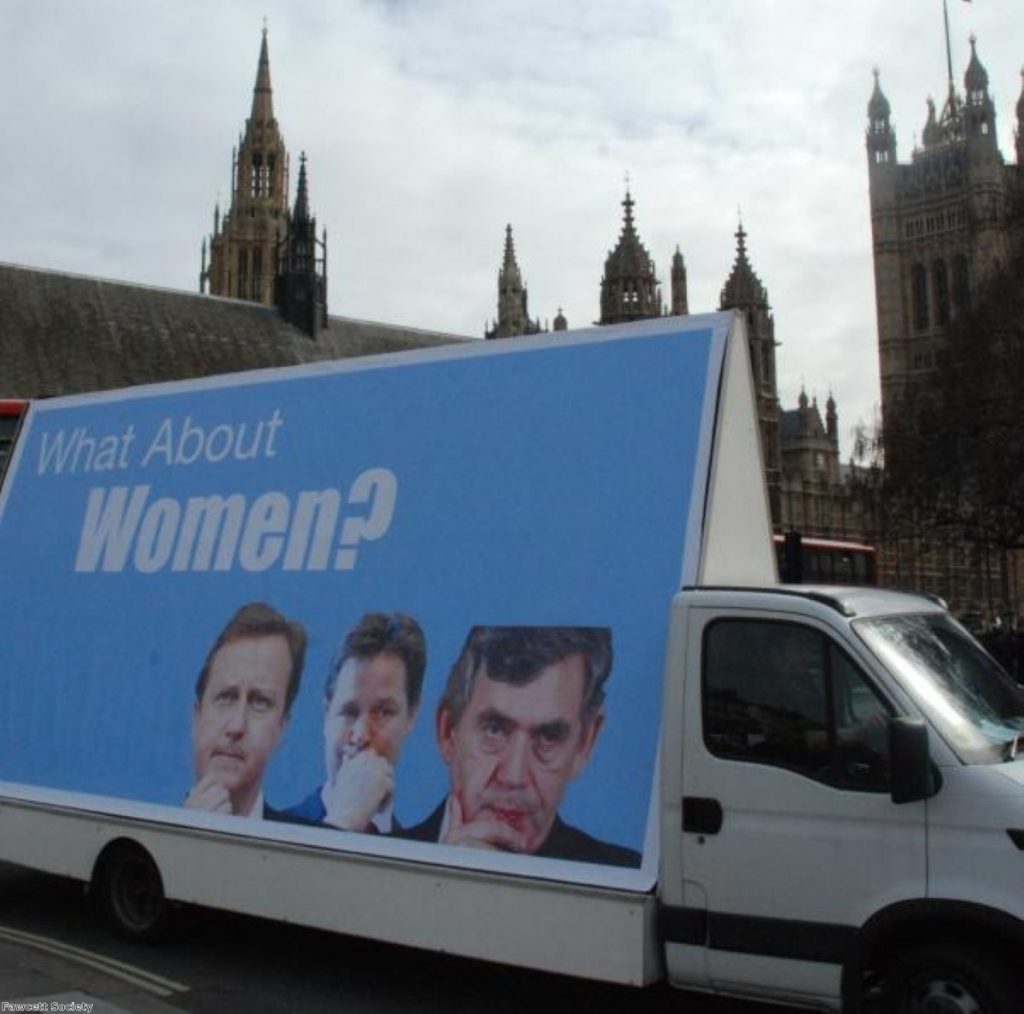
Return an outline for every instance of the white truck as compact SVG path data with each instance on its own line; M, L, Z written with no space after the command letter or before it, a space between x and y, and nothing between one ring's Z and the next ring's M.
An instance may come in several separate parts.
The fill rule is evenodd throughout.
M196 903L477 958L639 986L663 979L684 988L833 1009L1010 1013L1024 1006L1024 765L1016 759L1024 728L1024 695L937 602L880 590L777 586L743 318L720 314L54 400L29 409L1 493L0 858L89 882L122 933L157 936L173 903ZM381 656L398 663L396 697L364 695ZM359 638L415 629L418 655L391 641L376 655ZM254 608L284 627L233 629ZM387 788L345 809L374 776L384 772Z

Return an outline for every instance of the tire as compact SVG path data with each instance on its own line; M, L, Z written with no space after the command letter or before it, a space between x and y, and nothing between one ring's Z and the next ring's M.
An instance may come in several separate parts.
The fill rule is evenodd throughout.
M970 946L959 946L948 943L937 943L912 950L896 961L891 973L886 1010L898 1014L1020 1014L1024 1001L1024 985L998 953L985 953Z
M103 860L96 877L97 897L106 920L119 935L128 939L151 943L158 942L166 937L170 923L170 907L165 896L160 872L150 854L140 846L124 843L113 847Z

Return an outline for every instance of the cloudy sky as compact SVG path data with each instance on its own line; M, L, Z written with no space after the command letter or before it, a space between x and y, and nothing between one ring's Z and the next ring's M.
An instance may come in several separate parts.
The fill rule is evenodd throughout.
M878 401L874 302L863 132L875 65L892 106L901 159L908 158L925 119L925 99L946 95L946 61L941 0L347 0L95 0L4 0L0 5L0 90L5 104L5 185L0 195L0 260L180 289L197 288L201 239L211 231L214 203L230 198L231 152L249 112L264 16L268 27L275 110L297 173L299 151L308 152L312 210L329 233L331 313L478 336L494 314L505 223L511 223L533 315L549 321L561 307L574 328L596 320L602 263L620 233L625 176L629 174L638 229L666 284L676 244L687 259L691 311L713 310L733 263L738 212L742 214L752 264L767 287L775 314L782 405L794 406L802 384L822 401L834 391L846 451L856 421L871 421ZM1019 0L949 0L955 78L961 83L973 31L996 103L1000 147L1010 161L1024 52L1024 7Z

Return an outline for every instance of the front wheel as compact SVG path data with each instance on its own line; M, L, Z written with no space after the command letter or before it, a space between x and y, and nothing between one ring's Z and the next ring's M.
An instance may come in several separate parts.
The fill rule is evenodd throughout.
M1020 1014L1023 992L1021 978L996 954L984 953L968 946L962 947L947 943L938 943L917 948L907 953L895 963L891 973L886 1010L896 1014Z
M155 862L146 850L134 844L124 843L114 847L104 859L97 874L96 883L98 899L109 922L119 934L130 939L154 943L164 937L169 926L170 912L164 892L162 878Z

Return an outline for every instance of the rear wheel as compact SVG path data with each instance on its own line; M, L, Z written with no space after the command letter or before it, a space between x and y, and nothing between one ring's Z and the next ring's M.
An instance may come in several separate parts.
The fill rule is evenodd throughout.
M149 853L140 846L123 842L112 848L101 864L96 877L95 889L104 914L117 933L130 939L154 942L165 936L169 926L170 912L159 870Z
M957 946L947 943L938 943L914 949L898 960L892 969L887 1009L895 1014L1019 1014L1023 995L1021 980L997 954L984 953L974 948Z

